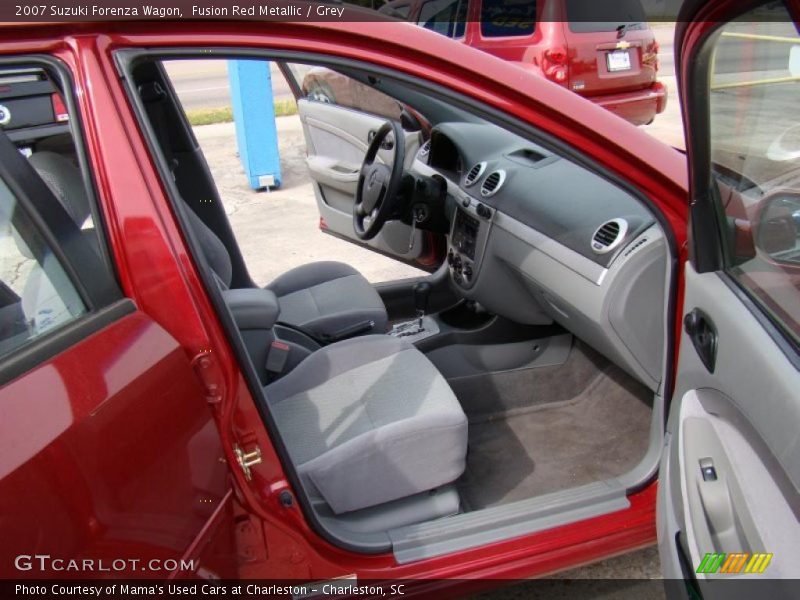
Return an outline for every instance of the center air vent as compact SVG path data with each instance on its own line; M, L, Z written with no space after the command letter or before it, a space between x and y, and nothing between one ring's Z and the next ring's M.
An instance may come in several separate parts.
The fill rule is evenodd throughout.
M485 178L481 187L481 196L488 197L494 195L500 190L506 178L506 172L503 170L499 170L491 173Z
M609 221L600 226L593 234L591 244L593 251L598 254L604 254L610 252L621 244L625 237L628 229L628 222L624 219L618 218Z
M430 152L431 142L432 141L428 140L420 147L418 155L423 158L428 156L429 152Z
M465 187L471 186L477 182L483 174L486 168L487 164L486 162L479 162L472 167L465 177L464 182Z

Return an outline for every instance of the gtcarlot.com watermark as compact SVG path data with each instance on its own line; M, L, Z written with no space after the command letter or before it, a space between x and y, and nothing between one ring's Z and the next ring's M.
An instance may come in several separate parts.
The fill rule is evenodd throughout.
M121 558L108 560L87 558L79 559L66 559L44 554L38 554L32 555L22 554L15 557L14 566L18 571L63 572L102 573L116 573L136 571L165 572L194 572L196 568L196 560L174 559L151 559L145 560L133 558Z

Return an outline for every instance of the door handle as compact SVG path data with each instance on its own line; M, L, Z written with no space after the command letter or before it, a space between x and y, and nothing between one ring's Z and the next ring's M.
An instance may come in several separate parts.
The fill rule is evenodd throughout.
M710 373L714 373L716 360L718 342L716 328L710 318L698 308L695 308L684 317L684 329L691 340L698 355L706 368Z

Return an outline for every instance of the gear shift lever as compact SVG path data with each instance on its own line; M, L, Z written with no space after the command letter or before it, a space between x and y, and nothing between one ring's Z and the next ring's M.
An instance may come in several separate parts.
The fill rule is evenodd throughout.
M400 323L394 325L390 334L395 337L417 336L425 331L423 320L427 310L429 297L432 290L432 285L428 282L423 281L415 284L412 289L415 312L416 319Z
M428 282L419 282L414 285L412 289L413 293L415 311L420 329L422 328L422 319L425 315L427 311L429 297L433 286Z

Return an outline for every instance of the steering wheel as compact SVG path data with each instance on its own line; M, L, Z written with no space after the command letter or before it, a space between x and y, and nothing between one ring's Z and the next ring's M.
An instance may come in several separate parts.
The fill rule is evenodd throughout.
M385 223L394 213L399 203L398 193L403 175L405 152L405 137L401 124L387 120L376 132L370 143L359 174L356 199L353 211L353 224L356 235L363 240L372 239L378 234ZM394 157L391 167L376 160L378 151L382 148L389 133L394 133Z

